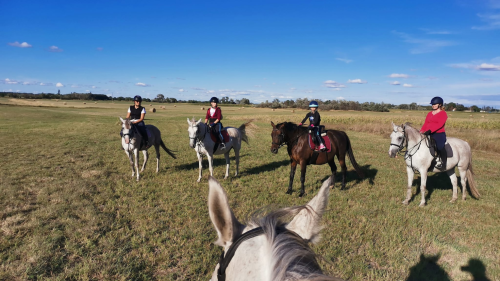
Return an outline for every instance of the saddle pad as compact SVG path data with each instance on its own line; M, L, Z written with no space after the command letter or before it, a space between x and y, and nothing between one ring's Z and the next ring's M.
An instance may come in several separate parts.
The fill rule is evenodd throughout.
M229 135L228 134L226 129L223 129L221 132L225 143L228 143L230 139ZM220 143L219 137L211 130L210 129L210 134L212 141L214 141L216 143Z
M319 146L316 146L313 141L312 139L312 135L310 134L308 134L308 139L310 148L315 151L319 151ZM324 144L327 149L327 152L329 152L331 151L331 147L330 138L328 137L322 137Z

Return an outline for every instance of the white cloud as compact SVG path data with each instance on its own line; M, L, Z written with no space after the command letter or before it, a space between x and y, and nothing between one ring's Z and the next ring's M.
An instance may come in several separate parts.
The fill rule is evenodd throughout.
M92 89L98 88L96 86L92 86Z
M492 64L482 63L481 65L477 66L478 71L479 70L490 71L500 71L500 65L496 65Z
M329 88L345 88L346 86L335 81L331 80L326 80L328 81L323 82L326 87Z
M490 15L477 14L477 15L481 20L482 21L486 23L486 25L480 26L473 26L472 29L479 30L489 30L500 29L500 14L488 14Z
M179 89L179 92L188 92L183 89Z
M355 84L364 84L368 82L360 79L350 79L349 78L348 83Z
M57 84L56 82L56 87L64 87L64 85L62 83L58 82Z
M71 88L79 88L80 86L74 84L74 85L71 86Z
M26 81L21 84L26 85L35 85L40 84L38 82L34 81Z
M8 45L16 47L25 48L29 48L33 46L31 45L26 42L20 43L17 41L16 42L10 43L8 43Z
M413 88L414 86L410 84L403 84L403 87Z
M149 87L150 85L140 82L139 82L135 84L136 86L145 87Z
M61 52L64 51L56 46L52 46L47 49L51 52Z
M340 96L341 97L337 97L337 100L345 100L345 98Z
M410 76L406 74L400 74L394 73L388 76L391 78L409 78Z
M293 91L297 89L293 87L289 89Z
M393 35L394 33L404 40L404 42L416 45L415 48L410 49L410 54L418 54L434 52L443 47L456 45L456 43L452 41L439 40L431 39L421 39L413 37L405 33L401 32L393 31Z
M336 58L336 60L341 61L348 64L353 61L353 60L342 58Z
M390 84L393 85L400 85L400 82L398 81L394 81Z
M13 80L12 80L8 78L6 78L5 80L4 78L4 83L7 84L17 84L20 82Z
M216 92L213 90L209 90L208 89L207 93L211 94Z

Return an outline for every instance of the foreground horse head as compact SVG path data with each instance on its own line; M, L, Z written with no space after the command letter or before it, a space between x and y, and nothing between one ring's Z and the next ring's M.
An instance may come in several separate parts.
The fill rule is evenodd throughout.
M133 137L133 131L131 127L131 123L129 119L128 118L124 119L123 119L120 117L119 117L122 123L123 137L125 141L126 145L127 143L128 145Z
M214 243L224 248L222 256L212 275L211 281L236 280L339 280L323 274L317 262L315 253L308 247L308 242L318 242L321 228L320 221L328 202L330 179L326 180L315 197L305 206L286 208L275 211L262 217L255 215L250 219L247 225L241 224L235 217L229 205L226 193L218 181L210 176L209 181L209 192L208 201L210 218L217 232L218 240ZM294 218L287 223L286 219Z
M400 126L398 126L393 123L392 122L392 127L393 131L390 136L391 140L391 144L389 150L389 155L392 159L393 158L397 155L397 153L403 149L405 144L406 139L405 136L405 123Z

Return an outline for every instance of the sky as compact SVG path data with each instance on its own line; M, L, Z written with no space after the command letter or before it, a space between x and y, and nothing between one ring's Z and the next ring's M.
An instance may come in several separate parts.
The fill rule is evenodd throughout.
M0 91L39 93L82 93L89 92L113 96L155 98L158 94L184 100L208 100L213 96L237 99L247 98L254 103L266 101L303 98L323 100L349 100L362 102L409 103L428 104L433 96L440 96L447 102L500 108L500 0L338 1L255 0L251 1L104 1L50 1L0 0Z

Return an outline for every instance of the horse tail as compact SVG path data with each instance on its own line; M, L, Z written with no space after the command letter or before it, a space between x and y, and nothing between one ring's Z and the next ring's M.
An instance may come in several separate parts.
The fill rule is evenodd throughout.
M252 124L253 120L251 120L244 123L237 129L240 134L240 138L248 144L248 138L249 134L251 136L253 135L253 131L256 126L257 125ZM229 131L228 132L229 134Z
M175 154L173 153L175 152L171 150L166 147L163 141L163 140L160 139L160 145L172 158L177 159Z
M466 174L467 178L467 179L472 196L477 199L480 197L480 194L477 189L476 184L473 177L474 173L473 171L472 160L472 155L469 160L469 163Z
M360 178L364 178L364 174L363 172L356 161L353 153L352 148L349 137L345 134L347 142L347 150L349 158L351 163L355 169L357 173Z

